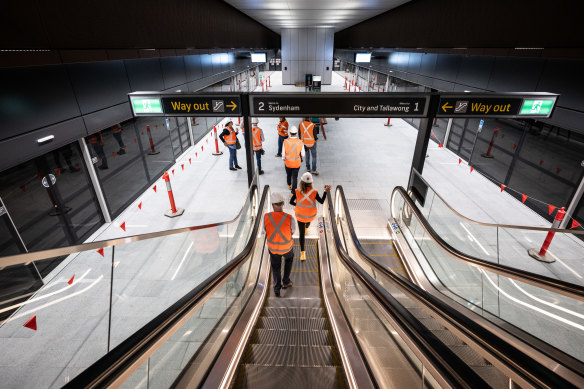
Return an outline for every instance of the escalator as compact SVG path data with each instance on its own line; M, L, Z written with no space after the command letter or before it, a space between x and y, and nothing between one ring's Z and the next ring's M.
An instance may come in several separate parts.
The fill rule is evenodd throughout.
M578 371L564 364L552 364L548 355L500 337L469 316L400 276L375 263L363 250L354 231L349 211L342 201L328 201L318 222L318 239L308 239L308 261L293 261L292 287L281 291L280 299L272 295L269 258L261 225L264 213L269 211L269 187L264 188L261 198L255 185L248 195L242 211L233 222L164 232L163 236L140 236L61 249L59 255L75 252L82 263L104 257L112 261L104 264L110 269L109 324L104 333L97 325L90 336L108 335L108 352L94 355L86 368L73 358L64 383L53 379L35 387L125 387L129 388L188 387L272 387L286 385L302 385L306 387L468 387L573 387L582 382ZM159 301L147 298L141 309L151 309L136 331L134 322L128 323L124 340L110 334L125 326L117 317L117 304L126 309L135 281L119 277L114 269L128 270L120 253L131 255L138 248L157 251L162 244L167 250L161 261L168 270L152 269L146 274L150 278L157 276L155 285L149 280L145 285L162 286L169 305L151 306ZM219 247L190 258L195 231L213 232L220 238ZM83 332L84 322L80 320L76 333ZM169 258L168 249L182 247ZM10 258L11 264L31 258ZM90 281L85 272L80 276L86 284ZM152 296L156 288L140 292ZM34 258L43 258L43 253L33 253ZM180 272L188 269L182 280ZM98 285L100 278L88 285Z

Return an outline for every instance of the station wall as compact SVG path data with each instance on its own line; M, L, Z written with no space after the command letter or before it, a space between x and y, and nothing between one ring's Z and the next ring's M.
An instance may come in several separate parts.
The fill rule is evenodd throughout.
M282 42L282 74L283 84L296 84L305 82L305 74L322 75L322 84L331 84L332 78L334 39L334 28L284 28L281 30Z

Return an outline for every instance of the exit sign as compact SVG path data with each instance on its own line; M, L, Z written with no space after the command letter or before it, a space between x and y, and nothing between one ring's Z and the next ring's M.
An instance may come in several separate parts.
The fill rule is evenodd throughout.
M538 115L547 116L551 113L554 103L554 99L525 99L521 108L519 115Z
M161 101L159 98L132 98L131 100L133 109L135 114L161 114L163 113Z

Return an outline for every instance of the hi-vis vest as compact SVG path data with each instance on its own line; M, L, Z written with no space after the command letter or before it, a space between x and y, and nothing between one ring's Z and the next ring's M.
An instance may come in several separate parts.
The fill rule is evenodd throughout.
M264 223L269 251L274 254L278 254L282 255L287 253L292 249L293 243L291 226L292 216L283 212L271 212L264 215Z
M261 131L259 127L253 127L252 129L253 143L253 150L256 151L262 149Z
M296 138L287 138L284 142L285 166L291 168L299 168L301 165L301 154L303 143L300 139Z
M287 137L288 135L288 122L286 121L279 123L277 129L279 135L283 137Z
M235 130L231 129L228 128L229 134L229 135L224 136L224 140L226 145L235 145L236 143L236 135Z
M295 211L296 217L300 222L307 223L311 222L316 217L317 213L316 199L317 191L313 188L307 193L302 192L298 189L295 190L296 198L296 204Z
M301 138L303 142L306 147L311 147L315 144L314 133L315 124L307 121L303 121L300 125L301 135L302 133Z

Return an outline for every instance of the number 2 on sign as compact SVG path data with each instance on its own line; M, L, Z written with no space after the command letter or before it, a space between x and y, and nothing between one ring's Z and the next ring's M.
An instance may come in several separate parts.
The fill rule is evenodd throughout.
M259 110L262 111L264 110L264 102L259 102Z

